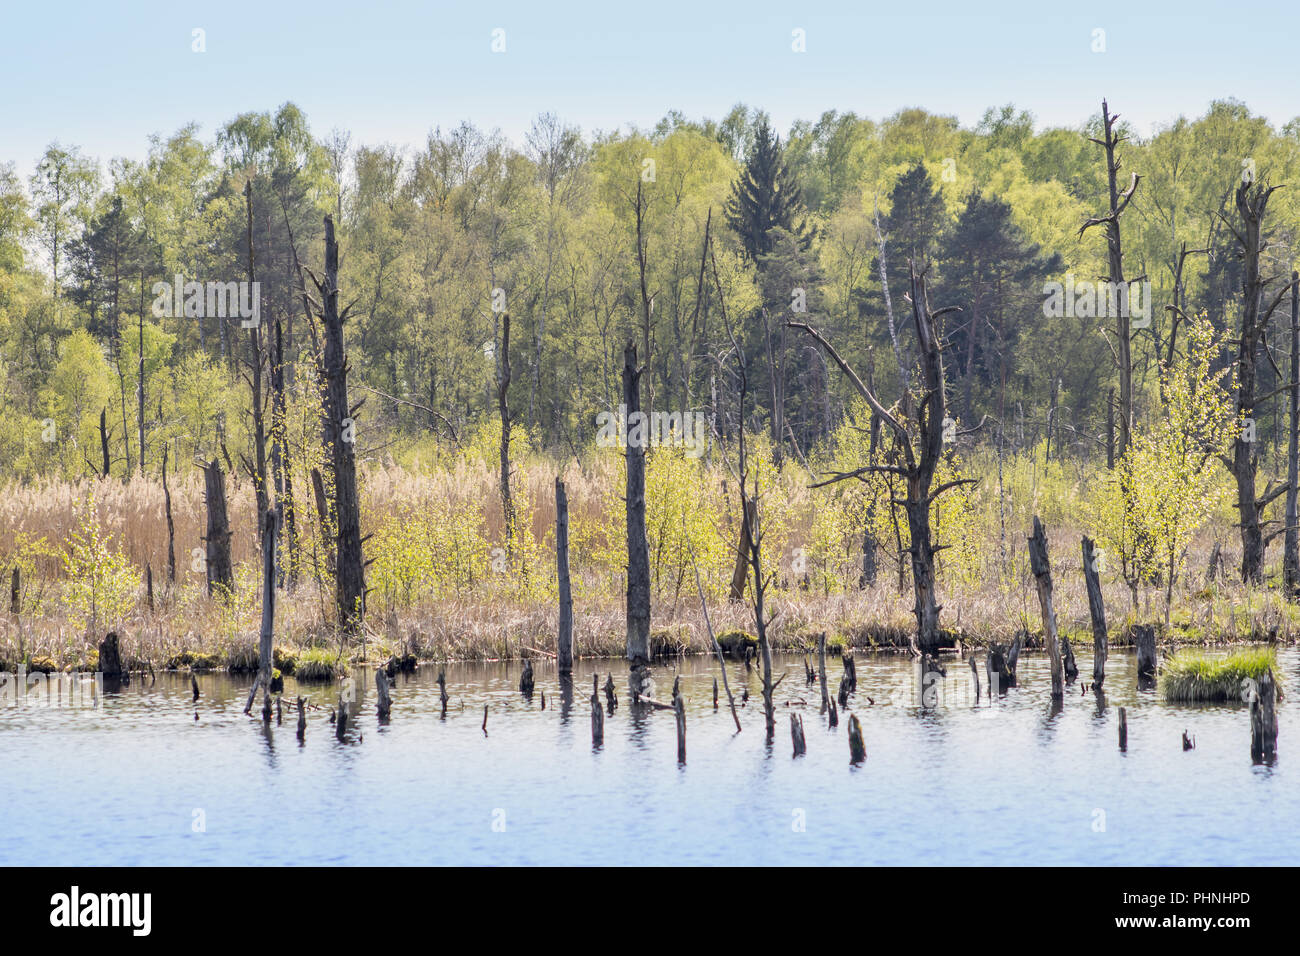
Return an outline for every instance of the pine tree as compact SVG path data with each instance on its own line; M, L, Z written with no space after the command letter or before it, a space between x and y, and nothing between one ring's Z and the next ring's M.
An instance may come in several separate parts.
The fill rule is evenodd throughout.
M753 145L739 179L735 183L726 208L727 222L740 238L749 259L754 260L771 252L773 247L772 230L779 226L796 236L805 249L811 240L804 217L801 190L792 170L785 160L780 139L772 131L767 121L763 119L756 130Z

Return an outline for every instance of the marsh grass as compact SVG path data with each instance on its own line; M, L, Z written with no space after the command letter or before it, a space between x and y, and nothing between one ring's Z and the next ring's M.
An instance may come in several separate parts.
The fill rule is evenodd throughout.
M1256 647L1237 650L1225 655L1213 655L1189 649L1178 651L1163 664L1158 686L1164 700L1175 703L1230 702L1243 700L1243 683L1248 680L1257 680L1270 669L1278 677L1276 649L1272 647Z

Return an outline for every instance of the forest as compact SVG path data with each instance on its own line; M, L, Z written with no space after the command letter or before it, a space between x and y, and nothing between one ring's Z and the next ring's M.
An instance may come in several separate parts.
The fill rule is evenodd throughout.
M917 107L880 119L833 111L777 131L763 110L739 104L718 121L670 113L652 128L588 132L541 114L520 143L472 122L430 132L424 144L356 143L346 130L314 131L295 104L235 116L209 136L194 125L152 138L137 159L86 156L74 143L50 143L33 170L0 164L0 555L10 612L0 624L0 661L45 670L90 666L105 631L119 633L129 667L245 667L257 658L259 615L283 654L333 670L345 659L512 657L552 642L568 605L576 655L632 654L635 630L647 649L709 649L711 633L758 632L765 647L804 649L818 633L838 647L1058 646L1042 598L1036 538L1050 536L1062 643L1094 643L1099 604L1109 609L1112 642L1153 630L1162 642L1200 644L1291 635L1300 580L1295 485L1300 118L1278 127L1227 98L1143 136L1123 120L1123 102L1102 102L1074 128L1042 128L1015 106L991 108L973 128ZM266 618L265 569L282 595ZM629 542L644 535L645 567Z

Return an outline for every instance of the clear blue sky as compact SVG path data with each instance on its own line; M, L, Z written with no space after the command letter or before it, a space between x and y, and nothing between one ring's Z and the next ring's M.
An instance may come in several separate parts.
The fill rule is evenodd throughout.
M0 12L0 161L15 160L24 176L48 141L76 144L105 163L114 155L143 156L149 133L169 133L193 119L206 137L238 111L272 109L287 99L303 107L317 135L337 126L353 131L353 142L421 144L428 130L468 119L518 140L534 115L550 110L587 131L653 123L674 107L693 117L720 117L738 100L770 111L779 128L834 108L879 118L915 104L974 124L986 108L1010 102L1033 113L1040 125L1078 125L1097 109L1102 95L1143 133L1181 114L1201 114L1212 99L1234 96L1278 125L1300 113L1300 4L1259 2L1081 3L914 0L910 2L758 3L664 0L462 2L244 0L68 3L16 0ZM206 30L206 53L191 52L191 30ZM505 29L506 53L491 52L492 30ZM795 28L806 30L806 53L790 49ZM1105 29L1106 52L1091 52L1095 28Z

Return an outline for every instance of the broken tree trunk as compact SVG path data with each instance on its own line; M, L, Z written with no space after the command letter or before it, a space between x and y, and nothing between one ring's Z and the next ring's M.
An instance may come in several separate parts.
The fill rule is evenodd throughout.
M1126 752L1127 746L1127 716L1125 707L1118 708L1118 716L1119 720L1118 727L1118 737L1119 749Z
M1096 561L1094 541L1085 535L1082 539L1083 568L1085 577L1094 643L1093 682L1094 690L1101 690L1105 677L1105 664L1108 653L1108 639L1104 604Z
M591 721L593 746L597 746L603 744L604 712L599 701L598 675L593 675L593 693L591 697Z
M377 712L381 721L389 718L391 710L391 702L390 683L388 675L384 668L376 668L375 677L377 696Z
M1261 676L1252 697L1250 707L1251 731L1252 735L1251 750L1252 759L1256 762L1270 762L1275 758L1278 729L1276 710L1276 687L1271 668Z
M339 255L332 216L325 218L325 274L323 280L316 280L321 305L319 313L324 329L324 371L326 379L322 405L329 432L328 442L332 456L334 487L334 511L337 522L335 549L336 606L340 627L354 633L360 629L365 609L365 587L355 449L355 427L348 399L347 378L349 368L342 329L349 310L340 310L338 281Z
M975 694L975 699L977 703L981 700L981 688L977 665L976 657L973 653L968 660L973 677Z
M806 743L801 716L796 713L791 713L790 718L791 732L793 748L793 755L795 757L806 754Z
M1300 501L1297 496L1300 491L1300 410L1300 272L1293 271L1291 294L1291 364L1288 394L1289 415L1288 430L1288 480L1285 507L1284 586L1287 596L1293 598L1300 594Z
M1052 584L1047 540L1040 518L1036 515L1033 520L1033 534L1028 538L1032 572L1034 576L1040 601L1047 652L1050 660L1053 699L1064 699L1064 674L1062 656L1058 640L1056 620L1052 596Z
M211 462L203 466L207 520L205 541L206 547L206 562L207 593L211 596L215 593L228 597L233 591L233 579L230 542L231 536L227 514L224 474L218 460L214 458Z
M557 642L557 668L561 678L571 674L573 662L573 629L572 602L568 547L568 530L569 524L567 498L564 482L557 475L555 483L556 507L556 547L559 600L559 620Z
M121 680L127 676L121 660L119 649L118 635L114 632L109 632L99 645L98 668L105 680Z
M1157 667L1156 645L1154 628L1149 625L1138 624L1134 626L1134 639L1137 651L1138 665L1138 689L1149 689L1155 686Z
M827 677L825 655L825 648L826 636L824 632L818 635L818 650L819 682L821 686L821 708L820 713L826 713L830 705L830 698Z
M176 575L175 542L175 532L169 487L167 481L167 470L169 446L165 444L162 465L162 483L164 494L164 506L168 536L167 577L169 587L174 587Z
M634 341L629 341L624 351L624 365L622 373L623 397L627 415L626 474L627 593L626 610L627 633L626 652L631 669L630 686L634 705L641 694L652 695L649 673L650 645L650 579L648 543L646 532L645 463L646 427L640 413L640 379L645 369L637 367L637 349ZM635 414L638 425L635 429L630 425Z
M521 674L519 688L522 693L526 695L531 695L534 689L535 681L532 662L531 658L525 658L523 669Z
M304 706L304 698L300 696L297 699L297 713L298 717L297 728L297 737L301 740L305 737L306 721Z
M268 509L263 520L262 549L262 612L259 651L259 665L258 676L250 693L244 712L249 713L258 688L269 689L271 685L275 607L276 601L276 558L278 522L278 509Z
M680 694L675 694L673 698L673 707L675 718L677 737L678 763L682 764L686 763L686 720L684 700Z
M311 477L320 533L322 551L325 558L326 571L330 578L334 577L336 558L334 545L329 528L332 528L322 474L318 468L312 468Z
M855 714L849 714L848 737L852 764L860 763L865 760L866 754L860 722Z

